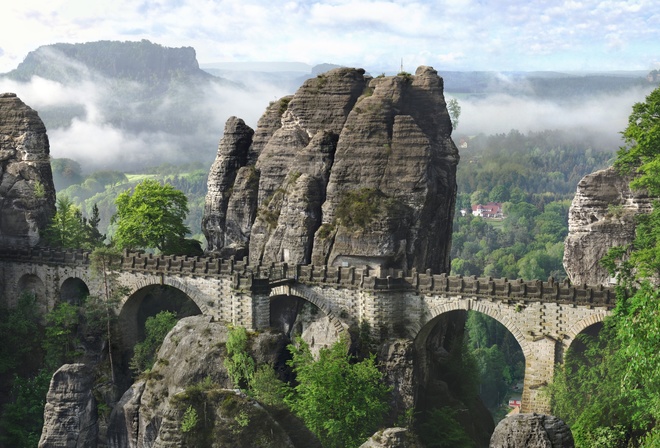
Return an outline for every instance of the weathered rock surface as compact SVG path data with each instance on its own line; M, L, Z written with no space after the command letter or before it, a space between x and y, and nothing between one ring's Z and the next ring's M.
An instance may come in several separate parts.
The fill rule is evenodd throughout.
M555 416L537 414L520 414L511 416L504 419L497 425L490 441L489 448L571 448L575 446L572 434L568 425Z
M387 428L378 432L359 447L361 448L422 448L423 446L407 428L394 427L392 428Z
M565 241L564 268L573 283L594 285L607 283L609 278L607 270L600 265L600 261L611 247L628 244L635 238L635 216L641 213L650 213L652 206L652 199L643 191L632 191L629 186L630 178L620 176L614 168L608 168L585 176L580 182L569 212L569 233Z
M239 169L245 166L254 131L241 120L235 117L230 117L225 125L224 136L219 145L216 159L210 170L209 177L207 198L202 225L206 230L207 239L209 248L216 249L221 249L228 245L226 239L226 217L229 200ZM248 209L250 205L244 204Z
M46 128L36 112L24 103L13 93L0 94L0 246L33 246L38 244L41 235L55 212L55 193L49 156L49 144Z
M96 401L92 393L93 377L89 368L83 364L68 364L63 366L53 375L47 397L44 413L44 424L39 444L40 448L64 447L69 448L89 448L96 447L98 426L97 425L97 410Z
M275 447L317 446L314 437L294 419L277 412L272 414L255 402L229 389L233 388L223 363L228 330L224 324L216 322L205 316L194 316L181 319L165 339L158 354L158 360L144 380L138 381L126 392L112 413L108 431L108 447L113 448L136 447L180 447L184 446L209 447L245 447L252 446ZM263 332L251 338L251 354L259 364L264 363L276 366L284 361L278 359L289 339L278 333ZM197 410L201 422L195 430L188 433L181 430L185 412L190 405Z
M459 155L451 137L451 125L443 94L443 81L431 67L420 67L415 75L370 78L360 69L339 68L306 81L296 94L271 104L260 120L244 165L229 163L229 154L245 154L244 139L236 138L236 118L229 120L209 182L203 229L209 241L209 252L242 257L248 252L250 263L272 262L369 265L444 272L449 270L449 246L456 190L455 173ZM237 173L238 165L244 170L252 167L256 172L250 185ZM259 188L255 204L254 184Z

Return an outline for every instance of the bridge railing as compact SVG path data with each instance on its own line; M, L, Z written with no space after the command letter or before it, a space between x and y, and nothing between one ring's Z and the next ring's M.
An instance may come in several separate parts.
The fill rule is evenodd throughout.
M613 289L601 286L573 285L567 280L558 283L551 278L546 282L538 280L531 281L456 276L423 272L368 267L344 266L290 265L286 263L273 263L250 266L247 260L224 259L212 256L174 256L124 252L120 270L133 272L231 278L235 287L264 288L275 282L288 281L348 288L359 288L371 290L412 290L427 294L442 294L469 295L500 300L533 301L549 301L570 304L614 307L615 294ZM84 265L89 263L89 252L81 250L62 250L43 247L15 248L0 251L0 259L13 261L51 264Z

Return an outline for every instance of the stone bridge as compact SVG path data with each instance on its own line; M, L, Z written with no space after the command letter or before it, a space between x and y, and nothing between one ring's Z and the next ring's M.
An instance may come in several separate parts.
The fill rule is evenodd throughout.
M338 332L364 321L369 322L373 339L404 338L423 344L440 315L456 310L473 310L490 316L505 326L518 341L526 360L521 412L549 412L548 398L541 390L552 379L555 365L563 360L563 354L580 332L604 319L615 305L614 290L602 287L573 286L569 282L513 281L502 279L450 276L428 272L409 272L350 267L274 264L266 266L249 266L246 262L207 257L161 256L125 253L117 270L119 282L128 289L118 308L124 338L134 341L137 336L136 304L145 288L166 285L182 292L195 303L201 312L217 320L255 330L271 327L271 302L278 297L297 297L314 304L327 316ZM36 293L43 312L53 308L59 300L69 300L68 295L99 293L101 284L90 268L88 252L35 249L7 250L0 254L0 291L10 307L24 290Z

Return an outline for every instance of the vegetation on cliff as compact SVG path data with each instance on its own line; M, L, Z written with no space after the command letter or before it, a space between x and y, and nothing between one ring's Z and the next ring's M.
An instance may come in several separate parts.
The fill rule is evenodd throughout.
M565 366L559 368L552 388L553 412L565 420L572 427L577 447L657 447L660 443L660 392L660 292L657 287L660 275L660 203L656 201L651 214L639 217L635 239L628 247L614 247L602 261L618 280L618 301L613 316L605 321L604 328L597 337L583 337L584 350L571 349L567 354ZM660 179L657 168L660 164L660 89L656 89L641 103L635 104L626 129L623 133L626 144L619 152L615 165L621 170L636 175L631 187L644 188L654 197L660 197Z

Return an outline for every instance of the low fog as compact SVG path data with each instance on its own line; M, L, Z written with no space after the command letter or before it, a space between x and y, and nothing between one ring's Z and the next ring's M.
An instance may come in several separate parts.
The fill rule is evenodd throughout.
M609 151L616 151L623 143L620 133L626 128L633 104L643 101L653 88L635 88L614 94L587 97L579 100L558 102L499 94L477 99L458 100L461 107L461 113L458 126L453 136L466 135L508 133L512 128L524 133L548 130L561 130L573 135L581 140L591 140L594 149ZM451 94L446 94L447 99L451 98Z
M28 105L39 112L47 125L52 158L72 158L79 162L86 173L102 169L130 170L165 163L184 163L193 161L212 162L227 119L231 116L243 118L253 129L268 103L293 92L275 82L271 84L258 77L244 79L243 88L231 83L209 83L204 91L191 94L183 89L170 88L166 101L142 100L139 95L151 88L134 82L110 80L86 73L84 79L73 86L35 77L28 83L0 79L0 92L14 92ZM477 99L458 99L462 110L454 136L484 134L508 133L512 128L524 133L532 131L561 130L572 132L581 139L592 139L594 149L614 151L621 145L620 133L625 128L633 103L643 101L649 89L638 88L614 94L589 97L583 100L555 102L548 100L536 100L529 97L497 94ZM138 123L146 115L184 124L187 132L170 132L166 123L158 129L130 131L133 119ZM76 110L81 111L68 123L48 124L58 110ZM173 111L180 111L183 104L194 104L190 113L180 112L183 116L172 116ZM453 96L446 93L447 100Z
M170 90L165 100L157 104L147 103L139 99L139 93L149 87L131 83L122 87L135 93L136 100L117 105L116 82L95 77L93 81L89 79L72 86L34 76L30 82L19 82L0 78L0 92L14 92L26 104L39 112L47 127L52 158L70 158L79 162L86 173L103 169L114 169L128 171L139 167L158 165L165 162L176 163L188 163L194 161L212 162L215 157L219 140L222 136L225 122L232 115L244 119L247 124L255 129L258 120L270 101L274 101L289 93L281 88L264 83L240 88L209 83L202 96L194 100L194 110L190 111L190 116L180 117L181 121L194 121L187 132L168 132L167 125L162 126L163 130L133 131L124 128L131 128L131 123L122 123L121 127L112 124L109 114L118 109L122 111L122 119L126 121L143 119L144 110L148 109L150 115L168 117L189 100L186 92ZM60 110L82 110L80 114L68 123L59 123L56 127L48 121ZM179 121L175 114L172 119Z

